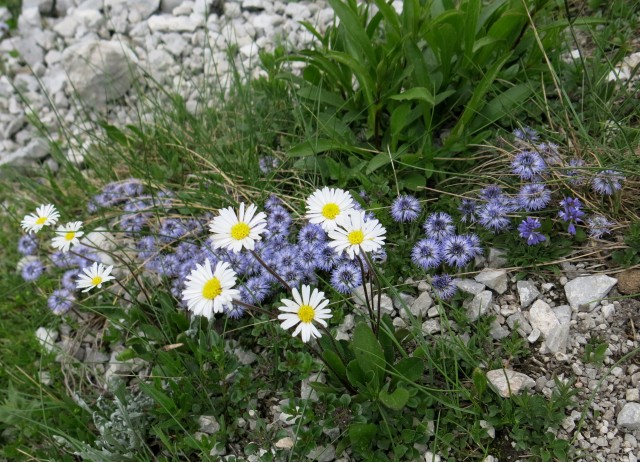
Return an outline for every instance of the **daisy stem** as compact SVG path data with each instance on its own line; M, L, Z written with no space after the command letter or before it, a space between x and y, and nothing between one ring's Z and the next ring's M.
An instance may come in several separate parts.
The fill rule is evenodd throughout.
M265 262L262 259L254 250L250 250L251 253L262 266L272 275L290 292L292 290L290 286Z
M371 304L373 301L372 299L370 303L369 297L367 291L367 285L366 274L362 260L358 254L357 259L360 266L362 277L362 284L365 301L366 306L369 314L370 320L375 331L375 325L373 325L375 317L372 309ZM373 298L373 293L372 296Z
M246 303L236 299L235 300L234 298L233 303L244 307L251 310L264 314L272 318L276 318L275 314L269 311L251 304Z
M374 268L373 263L369 255L365 253L365 257L369 266L369 270L373 277L372 279L376 281L375 282L377 293L377 318L376 325L374 329L378 337L380 331L381 315L381 296L382 294L380 281L376 272ZM372 300L373 298L373 288L372 290Z

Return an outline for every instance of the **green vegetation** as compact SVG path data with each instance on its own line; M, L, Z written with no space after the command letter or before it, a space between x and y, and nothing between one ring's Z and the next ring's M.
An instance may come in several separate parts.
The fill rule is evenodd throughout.
M530 371L538 353L515 328L505 338L492 337L495 313L472 319L463 294L435 298L431 314L410 311L418 282L430 282L436 270L420 268L410 258L416 241L424 237L422 225L430 212L447 212L456 218L457 233L477 232L483 247L504 248L508 265L523 274L556 267L568 254L580 255L589 239L585 216L574 236L554 205L528 212L508 210L509 232L499 233L459 219L460 198L474 198L489 184L498 183L510 197L523 185L511 168L516 153L535 145L508 135L512 128L536 127L545 143L555 142L563 158L576 151L586 164L575 168L589 180L580 186L565 164L551 168L546 181L556 203L565 196L579 197L587 210L616 220L624 235L624 247L602 238L599 249L621 267L639 262L638 187L638 126L637 87L606 80L610 71L627 54L640 11L621 0L605 5L590 1L588 10L554 1L405 1L402 14L382 0L358 5L352 0L329 0L341 22L322 34L307 24L319 41L318 48L288 55L282 47L260 56L266 76L244 84L239 70L233 90L223 97L218 88L201 88L201 97L217 101L192 114L181 97L160 90L144 102L153 108L153 120L121 128L99 121L87 133L93 143L82 170L64 158L62 142L54 140L54 155L60 171L28 175L5 171L0 189L0 296L0 456L12 460L168 461L179 460L302 460L313 451L349 452L353 461L412 461L431 451L449 461L480 460L490 454L501 460L510 455L538 461L574 461L572 441L554 436L569 409L582 410L571 378L557 379L551 397L531 391L503 399L488 383L486 371L507 367ZM242 318L193 316L181 302L184 284L162 266L154 272L139 254L142 238L156 238L166 256L184 242L206 246L208 236L193 229L172 241L159 231L167 219L207 223L220 209L244 202L263 205L274 194L293 218L291 238L304 226L305 198L322 186L345 188L387 228L386 263L362 260L364 278L395 301L401 324L382 313L380 297L371 291L362 304L339 292L326 270L313 283L325 291L333 317L317 342L303 343L273 319L282 298L291 297L280 287ZM106 229L114 246L102 249L122 270L114 283L78 296L74 308L60 318L47 309L47 298L57 287L64 271L53 266L35 282L24 282L16 270L20 219L39 203L55 203L65 221L82 220L87 231ZM66 336L116 356L123 378L74 357L72 351L45 353L32 334L39 326L56 327L69 324ZM146 224L134 232L124 230L125 201L95 202L108 184L139 178ZM414 222L396 223L388 210L392 200L405 191L413 191L424 207ZM629 193L597 194L588 182L607 168L621 173ZM540 218L541 244L527 245L515 227L529 214ZM603 363L607 343L594 338L585 346L583 362ZM578 33L588 38L580 60L564 61ZM334 340L337 326L350 321L355 325L347 339ZM306 63L300 77L287 70L291 60ZM467 261L450 273L473 271ZM422 325L428 320L439 322L432 332Z

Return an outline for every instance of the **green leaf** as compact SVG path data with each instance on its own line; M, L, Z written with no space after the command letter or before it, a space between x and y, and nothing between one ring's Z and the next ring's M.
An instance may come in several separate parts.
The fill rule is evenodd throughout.
M316 86L307 86L298 90L297 94L303 98L312 100L315 102L327 104L336 107L341 107L345 105L345 102L341 96L336 93L328 91L324 88Z
M350 440L356 451L361 451L369 449L377 432L377 425L369 423L354 423L349 426L348 432Z
M365 171L367 175L369 175L378 169L390 163L391 163L393 156L389 153L384 152L380 152L374 157L368 163Z
M355 360L350 361L346 369L346 375L349 381L354 387L359 388L364 388L366 385L366 378L364 373L357 359L353 359Z
M458 141L466 129L473 116L480 111L484 104L484 98L486 94L490 89L502 68L510 58L511 54L509 53L487 70L486 74L476 87L471 97L458 121L452 130L450 135L447 139L447 144L454 143Z
M487 379L485 374L480 368L475 368L472 374L472 378L474 386L479 396L483 394L487 388Z
M412 191L416 191L421 189L426 186L426 175L414 172L408 174L400 179L399 178L399 183L402 187Z
M346 368L344 364L337 353L333 351L329 350L324 350L322 354L323 358L330 368L330 371L336 375L339 380L343 381L347 379Z
M175 402L164 392L159 390L152 385L148 384L144 382L140 382L138 386L146 395L150 397L160 405L166 413L173 414L178 412Z
M386 363L383 350L375 335L367 323L359 323L355 328L353 336L352 347L354 353L357 361L365 375L370 376L372 373L376 378L380 387L382 384Z
M376 55L370 38L366 33L357 14L347 5L340 0L327 0L340 20L341 29L345 31L351 42L357 49L365 55L370 64L376 63Z
M432 106L435 106L436 102L433 95L427 88L423 87L414 87L400 94L391 96L390 98L398 101L417 100L428 103Z
M389 393L382 389L379 394L379 398L382 403L389 408L397 411L402 410L408 401L410 397L410 393L405 389L399 386L393 393Z
M470 127L470 131L474 132L501 119L506 116L513 115L514 109L524 107L529 97L534 91L528 84L520 84L512 87L501 93L486 104L478 116L474 120Z
M286 155L293 158L300 157L309 157L326 151L335 150L339 150L343 148L343 144L329 139L316 139L303 142L290 148Z
M413 357L408 357L400 360L395 366L395 374L400 377L394 377L394 379L398 379L409 382L416 382L422 377L424 370L424 363L421 358Z

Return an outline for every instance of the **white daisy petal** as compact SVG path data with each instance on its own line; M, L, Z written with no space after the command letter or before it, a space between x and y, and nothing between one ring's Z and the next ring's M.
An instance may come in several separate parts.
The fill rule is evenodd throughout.
M375 218L367 220L365 212L361 211L352 211L348 216L338 219L335 229L327 234L331 240L328 245L334 248L337 254L346 252L349 258L353 259L362 252L374 252L381 248L384 243L386 231Z
M224 248L232 251L236 253L245 248L252 251L255 247L255 241L261 240L261 234L264 230L266 226L266 216L263 212L256 214L257 208L254 204L250 204L246 209L244 202L240 204L237 214L231 207L219 210L219 215L210 222L209 228L212 233L212 241L214 248Z
M60 216L54 205L50 204L41 205L36 208L36 213L27 215L22 219L21 226L27 233L36 233L45 226L50 226L56 224Z
M321 225L325 231L329 231L335 228L336 222L344 216L350 213L353 209L354 203L353 199L349 193L341 189L332 189L325 187L321 190L317 190L306 200L306 210L307 208L306 218L312 223Z
M214 313L220 313L224 311L225 307L230 307L233 300L239 296L239 291L233 288L236 282L236 273L230 268L228 262L219 262L213 271L209 260L207 259L203 265L197 264L195 269L186 277L185 288L182 293L182 298L187 304L188 309L195 315L204 316L211 319Z
M332 317L329 309L324 307L328 304L328 300L324 298L324 293L315 288L311 292L311 287L307 285L303 285L301 289L302 295L297 288L292 288L292 294L295 301L284 299L280 301L284 304L278 308L282 313L278 315L278 319L282 321L280 326L284 329L288 329L296 325L296 327L291 336L295 336L301 334L302 341L306 343L312 338L317 338L321 337L320 331L312 324L317 321L326 328L327 324L324 320Z
M110 274L114 266L105 267L102 263L94 262L90 268L84 268L83 270L84 274L79 275L75 286L80 289L85 288L82 292L87 292L93 288L101 288L103 283L116 279Z

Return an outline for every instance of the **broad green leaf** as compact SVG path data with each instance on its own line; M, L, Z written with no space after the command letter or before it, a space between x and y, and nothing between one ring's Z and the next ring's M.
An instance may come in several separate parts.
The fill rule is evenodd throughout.
M315 86L308 86L299 89L297 93L300 97L314 101L327 104L336 107L342 107L345 103L344 99L338 94L321 87Z
M488 382L485 373L481 369L475 368L472 374L472 378L474 386L478 394L478 395L482 395L485 391L487 387Z
M397 387L393 393L389 393L385 390L381 390L379 394L379 398L382 403L391 409L396 410L402 410L408 401L410 397L410 393L405 389L401 387Z
M315 140L309 140L294 146L286 153L290 157L307 157L331 150L339 150L343 148L343 144L333 140L323 139L319 139Z
M329 350L323 350L322 356L330 368L331 372L337 375L337 378L342 381L347 379L346 372L346 368L344 364L336 352Z
M340 19L340 26L350 38L353 45L366 56L369 63L372 64L376 62L376 55L370 38L366 33L356 12L352 10L349 6L340 0L328 0L329 4Z
M427 88L423 87L414 87L400 94L391 96L390 99L401 101L413 100L417 100L425 102L431 105L431 106L435 106L436 102L433 95Z
M152 384L148 384L144 382L140 382L138 386L140 387L141 391L158 403L162 407L165 412L172 414L176 413L178 410L174 401L165 393L155 388Z
M348 433L352 444L356 450L360 451L368 449L370 447L377 432L377 425L370 423L354 423L349 426Z
M355 360L350 361L346 369L346 374L349 381L354 387L359 388L364 388L366 384L366 377L357 359L353 359Z
M474 44L477 31L476 27L477 25L482 5L482 0L468 0L465 5L466 6L464 14L464 27L461 32L464 36L464 43L465 63L472 63L472 55L475 50Z
M388 164L393 160L393 156L388 153L384 152L380 152L370 160L366 168L365 174L369 175L378 169Z
M413 357L402 358L394 367L395 369L394 373L398 376L393 378L409 382L417 382L422 377L424 370L424 362L421 358Z
M412 172L402 177L399 181L401 186L412 191L417 191L426 186L426 178L425 174L421 174L416 172Z
M374 375L377 379L379 386L382 384L386 363L383 350L375 335L368 324L364 323L359 323L355 328L353 336L352 348L356 358L362 370L367 376Z
M336 393L337 390L331 386L321 382L309 382L309 386L314 390L321 393L326 394L331 394ZM302 398L306 398L306 395L305 397Z
M479 129L495 122L509 115L513 115L514 109L521 107L525 105L529 97L534 91L528 84L520 84L510 88L499 94L485 105L478 116L474 120L470 127L470 131L474 132Z
M489 45L493 45L500 40L498 38L485 36L478 40L473 44L473 50L472 50L474 54L479 50L485 46Z
M457 142L464 132L472 118L481 110L484 104L484 97L491 87L505 63L509 60L511 55L507 54L502 59L498 61L488 70L483 78L475 88L471 97L458 121L452 130L450 135L447 140L447 144Z

